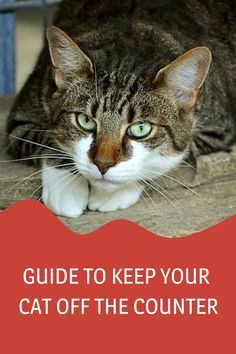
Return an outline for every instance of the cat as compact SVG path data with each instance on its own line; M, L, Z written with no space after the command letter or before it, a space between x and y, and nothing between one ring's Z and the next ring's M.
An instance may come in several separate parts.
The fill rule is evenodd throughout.
M65 0L61 4L53 24L47 31L47 40L35 68L17 98L8 119L7 130L9 135L7 143L9 152L14 158L31 159L36 163L42 160L42 201L56 214L68 217L78 217L87 209L105 212L127 208L138 201L146 182L165 174L185 159L217 151L228 150L236 140L235 91L233 71L235 67L235 15L233 1L209 0L149 0L123 1Z

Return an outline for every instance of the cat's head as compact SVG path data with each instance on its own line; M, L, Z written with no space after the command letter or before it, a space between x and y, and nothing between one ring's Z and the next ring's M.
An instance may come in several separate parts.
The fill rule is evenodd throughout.
M81 174L90 180L93 185L108 190L112 190L123 184L145 179L158 177L177 165L185 156L191 142L194 123L194 108L201 87L206 77L211 61L211 54L208 48L200 47L192 49L185 53L150 77L141 77L137 71L125 70L128 66L118 62L113 66L109 64L109 69L97 70L98 64L77 46L78 45L61 30L53 26L48 29L47 35L52 62L54 78L57 90L52 99L56 120L57 140L61 148L73 154L76 167Z

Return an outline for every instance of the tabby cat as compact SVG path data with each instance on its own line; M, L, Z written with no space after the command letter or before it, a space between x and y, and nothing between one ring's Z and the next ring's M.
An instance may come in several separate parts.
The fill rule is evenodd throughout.
M22 159L33 158L34 162L42 161L42 200L56 214L70 217L79 217L87 207L91 210L108 211L126 208L137 202L142 192L144 182L165 174L184 159L221 150L228 150L236 140L235 91L233 72L235 65L235 17L233 1L213 0L64 0L55 18L54 25L48 28L45 45L34 70L19 95L9 117L7 126L8 138L8 150L13 157ZM212 60L210 52L214 55L210 73L208 71Z

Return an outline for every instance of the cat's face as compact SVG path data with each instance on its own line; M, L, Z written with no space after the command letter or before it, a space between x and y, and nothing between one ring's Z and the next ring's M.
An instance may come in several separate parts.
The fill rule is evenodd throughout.
M206 48L197 48L184 54L172 63L158 72L154 78L145 80L134 73L120 70L122 64L115 65L113 70L97 72L90 60L69 37L55 27L51 27L48 32L50 51L54 68L55 80L58 90L53 99L53 103L57 108L57 139L61 148L73 154L76 166L81 175L85 176L94 185L101 189L113 190L123 184L127 184L131 186L139 181L157 177L164 174L179 163L185 155L191 142L192 132L194 124L193 109L200 88L206 76L210 63L210 51Z
M180 127L182 123L177 108L173 102L167 100L161 95L155 95L137 91L132 98L124 99L116 104L123 109L114 109L107 107L112 99L109 92L100 93L98 103L94 103L95 97L90 97L80 93L79 84L77 90L75 106L70 99L68 104L68 95L74 96L74 91L65 93L66 101L61 107L62 113L59 126L61 133L61 147L73 153L77 168L81 174L90 180L93 185L108 190L114 189L124 183L134 184L134 180L140 180L161 175L181 161L190 142L192 123L187 124L184 129ZM94 90L94 85L91 81L90 96ZM110 90L111 95L120 94L114 90Z

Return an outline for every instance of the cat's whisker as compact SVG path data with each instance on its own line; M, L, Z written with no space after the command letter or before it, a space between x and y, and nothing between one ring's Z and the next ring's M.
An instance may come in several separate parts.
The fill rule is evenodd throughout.
M43 188L43 183L41 183L32 193L29 198L30 199L34 198L33 197L37 192L38 191ZM40 199L37 200L40 201L41 201L41 197Z
M68 184L69 183L73 183L74 185L78 184L79 185L84 179L85 178L77 173L73 173L73 171L70 173L73 175L71 179L67 181L63 187L61 188L64 189Z
M141 213L136 214L136 216L141 214L142 216L144 211L144 214L149 206L148 202L145 197L144 199L143 193L141 193L139 200L142 206L143 212ZM140 187L140 183L137 180L133 180L134 188ZM146 190L141 186L142 188L142 192ZM155 203L154 204L155 206Z
M155 180L151 178L146 177L148 178L147 179L159 188L162 188L160 189L164 192L176 202L177 202L177 199L173 196L163 187Z
M157 209L158 215L163 215L162 211L160 209L157 204L153 199L152 197L148 192L145 187L146 187L145 185L144 187L142 186L143 187L143 191L147 196L149 198L155 209L156 211ZM149 214L149 215L153 215L157 216L157 213L156 212L152 212L150 213ZM151 205L147 202L148 207ZM139 181L138 183L140 184ZM145 199L144 196L143 198Z
M31 144L35 145L51 150L59 152L64 154L66 152L64 151L56 148L50 147L50 146L39 143L22 138L15 136L11 134L6 134L12 138L14 138L21 141L27 142ZM73 157L74 157L73 154L69 153L66 153L69 155Z
M145 179L151 182L159 188L170 197L176 202L177 202L177 199L172 195L163 187L157 182L157 179L152 178L148 175L149 176L145 176ZM143 170L145 173L145 171L149 173L154 174L154 172L150 170L144 168ZM163 179L163 176L159 176L162 177Z
M192 169L197 170L196 167L193 166L188 163L184 160L182 160L181 163L183 163L187 166L185 167L188 167ZM162 155L167 158L170 157L168 155L163 152L161 152L161 156ZM185 166L181 166L181 164L176 167L183 167Z
M194 194L200 198L201 199L205 201L209 204L215 206L215 204L211 202L200 194L198 193L194 190L184 183L172 177L165 174L163 174L163 176L172 180L176 182L189 190Z
M43 183L41 183L32 193L29 198L30 199L34 198L33 197L37 192L38 191L43 188ZM52 177L49 177L50 180ZM41 199L37 200L40 201L40 200ZM68 171L70 170L69 168Z
M58 146L62 147L60 148L63 149L62 151L69 156L70 156L74 159L76 159L76 155L73 153L67 150L66 151L66 146L63 147L63 146L59 140L55 137L55 141L57 142ZM71 140L75 141L74 139Z
M184 160L180 163L183 163L187 166L183 166L179 165L179 167L188 167L194 169L196 172L197 170L197 168L191 165Z
M140 180L148 186L159 193L161 195L175 208L177 212L181 214L181 213L174 203L173 203L171 199L170 199L162 192L156 187L155 187L150 183L145 180L140 178Z
M41 169L33 173L28 176L23 178L23 179L12 186L11 185L10 190L15 187L19 185L30 178L40 173L45 170L51 169L53 167L57 168L61 167L65 167L69 166L74 165L74 163L70 163L68 164L63 164L52 166L44 167Z
M71 160L72 158L66 155L42 155L40 156L35 156L23 158L15 159L4 160L0 161L0 163L19 162L31 160L38 159L66 159Z
M162 177L165 177L170 179L181 185L189 190L194 194L200 198L204 200L210 204L210 205L214 205L213 203L208 200L200 194L184 183L178 180L173 177L169 176L165 174L162 174ZM146 169L143 170L150 174L156 174L153 171ZM148 176L145 177L148 179L150 179L150 177Z
M85 181L85 177L81 175L78 173L76 173L77 178L78 176L78 181L76 178L75 183L75 185L79 185L84 179Z
M70 177L73 177L71 178L64 184L63 185L62 189L64 189L68 184L70 182L75 178L77 178L77 176L72 172L70 172L74 170L74 168L69 169L67 171L71 173L69 174L67 174L56 182L53 186L51 186L47 192L49 192L53 189L59 184L63 181ZM39 199L38 200L38 201L42 201L46 195L46 193L43 193ZM41 185L38 189L42 187L42 185ZM36 192L37 191L33 192L36 193Z
M73 176L71 180L71 182L75 185L77 185L78 183L78 185L85 179L84 176L81 175L77 172L79 171L73 171L73 169L71 173ZM66 186L68 183L68 182L64 185ZM64 186L63 187L64 189Z
M136 187L139 187L139 184L137 183L135 182L137 181L131 180L126 183L130 186L130 188L134 190L138 188ZM143 197L144 203L142 200L142 195L141 193L139 200L143 209L143 211L145 211L145 207L144 202L146 202L144 198Z
M147 201L144 197L143 194L143 190L144 192L143 187L142 189L139 200L141 202L144 213L146 209L146 206L148 206L148 202ZM140 186L140 185L137 181L133 181L134 185L136 186Z
M147 196L149 198L155 209L157 209L159 215L160 212L160 209L157 204L156 204L151 196L144 187L143 191ZM142 195L144 199L145 201L146 199L143 195L142 193ZM147 202L148 207L149 207L149 203ZM153 215L155 214L154 212Z
M185 167L185 165L181 165L181 164L176 167L181 168L188 168L188 169L191 167L186 165ZM190 168L195 169L193 166ZM184 162L184 161L183 160L183 162Z
M53 133L57 134L56 133L55 129L33 129L31 128L29 129L28 127L23 127L22 125L21 130L24 131L28 132L30 130L31 133L32 132L48 132Z
M86 178L82 175L80 173L77 168L73 171L73 174L78 177L78 180L75 180L75 184L77 184L78 182L78 184L83 180Z
M156 204L151 196L147 191L144 186L144 189L142 185L142 192L143 192L145 193L150 200L154 206L154 208L158 210L159 213L160 211L160 210L158 206ZM145 201L144 195L143 197L143 193L141 195ZM139 186L141 184L137 181L135 181L138 183ZM148 201L147 204L149 207Z
M36 194L38 190L39 190L43 187L43 183L41 183L33 192L30 197L30 199ZM68 168L67 171L73 171L74 167L72 168ZM49 166L49 168L52 168L52 166ZM50 180L52 177L49 177Z

